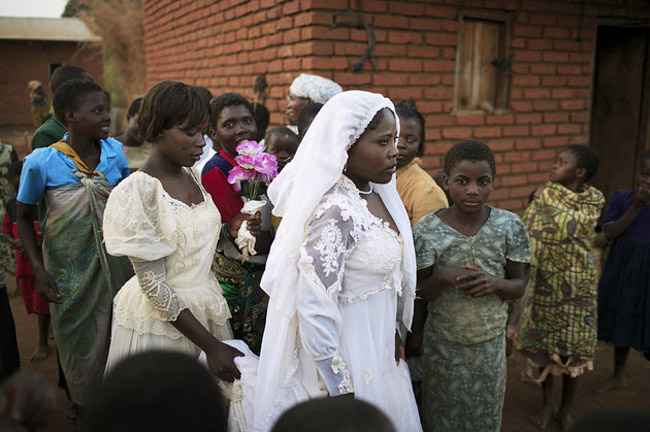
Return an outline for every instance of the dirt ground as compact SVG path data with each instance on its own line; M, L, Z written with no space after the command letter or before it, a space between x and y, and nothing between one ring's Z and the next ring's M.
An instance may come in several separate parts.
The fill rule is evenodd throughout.
M594 371L586 373L581 381L575 403L575 418L577 419L589 412L607 409L641 411L650 412L650 362L645 360L640 354L634 351L630 353L628 369L628 387L603 395L597 395L590 390L591 386L606 379L612 372L613 352L612 346L599 342ZM519 364L512 359L508 360L508 382L505 401L502 432L534 432L538 430L529 423L528 418L536 412L541 405L541 390L535 385L521 381ZM45 361L33 362L28 360L36 345L36 316L27 316L21 297L11 297L10 301L15 320L23 370L41 374L55 387L57 380L56 360L53 352ZM58 391L59 410L52 424L47 430L51 432L70 432L74 429L65 417L66 400L63 391ZM556 421L546 430L553 432L562 430ZM12 291L8 283L8 292Z

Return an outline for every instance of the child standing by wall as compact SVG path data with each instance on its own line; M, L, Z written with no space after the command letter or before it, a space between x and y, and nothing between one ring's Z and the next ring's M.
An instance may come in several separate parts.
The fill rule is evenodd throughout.
M600 160L594 149L583 145L570 145L560 153L550 172L550 181L539 197L533 201L524 214L524 219L531 238L531 288L521 333L520 348L526 359L526 369L528 376L543 384L543 410L531 419L535 426L545 429L556 414L565 431L573 424L570 411L578 382L577 378L586 369L592 370L596 341L596 300L597 272L592 247L595 230L604 202L602 193L586 182L596 174ZM562 399L559 409L553 398L553 377L547 374L563 375ZM539 376L534 376L533 368L539 368Z
M492 190L496 166L493 153L485 143L477 140L464 140L454 145L444 157L445 185L454 202L452 206L424 216L416 226L414 233L418 265L418 280L419 296L429 303L426 324L413 322L413 332L424 332L422 417L425 431L450 431L471 430L496 432L500 430L506 378L505 332L507 316L507 300L519 298L523 293L525 282L525 266L529 261L528 235L522 222L515 214L485 205Z
M46 359L49 351L48 338L50 315L48 303L40 297L36 289L36 282L34 272L30 262L23 249L22 243L19 237L16 220L16 203L9 205L4 217L2 232L14 246L16 258L16 276L23 300L28 314L36 313L38 321L38 341L37 348L29 359L36 361ZM8 176L11 183L15 190L19 190L19 183L23 162L18 160L9 167ZM39 223L35 217L34 224L38 244L42 244L42 236Z
M133 273L128 260L106 255L101 227L105 203L112 188L130 173L120 143L108 137L110 119L107 102L101 88L90 80L68 80L57 88L54 98L55 115L67 128L68 134L64 139L45 148L38 149L25 158L17 199L17 218L18 230L25 251L34 269L38 292L50 305L54 337L72 401L77 408L84 406L102 377L108 350L112 301L116 292ZM42 263L33 222L36 203L44 202L41 228L43 232Z
M595 388L596 392L601 393L625 386L625 366L630 347L643 352L646 359L650 360L650 150L641 155L637 170L635 190L614 191L604 220L603 231L608 240L614 241L599 285L598 302L598 339L613 342L615 347L614 374L608 381Z

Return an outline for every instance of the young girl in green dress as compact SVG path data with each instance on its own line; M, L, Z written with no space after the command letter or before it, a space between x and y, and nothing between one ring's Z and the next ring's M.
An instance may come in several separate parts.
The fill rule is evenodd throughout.
M414 336L424 333L422 417L425 431L457 431L461 430L500 431L506 376L505 332L507 316L507 300L519 298L523 294L525 283L525 267L529 260L529 245L527 231L518 216L505 210L490 207L485 204L492 190L496 167L493 153L485 143L477 140L464 140L454 145L444 157L444 185L452 197L452 206L424 216L414 229L418 271L418 293L423 301L428 302L428 316L425 323L413 321Z

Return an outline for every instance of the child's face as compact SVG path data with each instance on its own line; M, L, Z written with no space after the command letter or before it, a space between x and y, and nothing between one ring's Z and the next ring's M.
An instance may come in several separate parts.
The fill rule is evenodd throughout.
M84 136L91 139L107 139L110 129L110 115L107 100L104 94L98 91L82 94L78 97L76 108L71 112L67 113L67 127L76 134Z
M562 150L559 154L550 172L550 180L567 187L574 184L578 184L581 180L581 171L585 170L577 167L578 161L577 157L571 150Z
M204 124L188 129L181 126L176 126L169 129L164 129L159 135L155 142L156 148L160 152L175 165L189 167L199 160L203 152L203 148L205 144L203 137L203 131L207 126L207 119Z
M398 141L398 148L397 167L400 168L409 164L417 155L421 144L420 127L420 123L418 119L399 116L400 124L400 135Z
M464 213L473 213L481 210L483 206L488 199L493 189L493 180L492 171L490 165L487 161L477 161L463 160L451 169L449 175L445 175L444 183L445 187L449 192L455 206Z
M273 134L266 139L267 151L270 154L275 155L278 163L278 170L281 171L287 163L289 163L295 154L298 146L297 137L293 139L284 135Z
M242 105L232 105L224 108L219 115L214 131L214 137L221 147L232 157L236 156L236 147L241 143L247 141L255 140L257 135L257 127L254 118L246 106Z
M637 183L637 188L643 188L650 192L650 158L643 158L640 162L637 171L636 181Z

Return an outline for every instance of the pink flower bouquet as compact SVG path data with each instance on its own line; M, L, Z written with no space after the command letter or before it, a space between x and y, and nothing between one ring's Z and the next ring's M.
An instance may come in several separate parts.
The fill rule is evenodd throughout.
M249 200L258 200L260 196L265 193L269 183L278 175L276 156L264 152L264 146L254 141L247 141L236 147L238 155L235 158L239 165L231 170L227 179L229 183L233 185L234 190Z
M242 195L246 201L241 211L247 214L254 214L264 208L267 203L259 198L266 193L268 185L278 175L276 156L264 152L264 146L254 141L247 141L236 147L238 154L235 158L239 165L230 170L227 181L232 184L234 190ZM247 261L249 257L256 254L255 248L255 239L247 229L247 223L243 222L235 242L241 251L243 260ZM262 217L263 226L264 228L264 217Z

